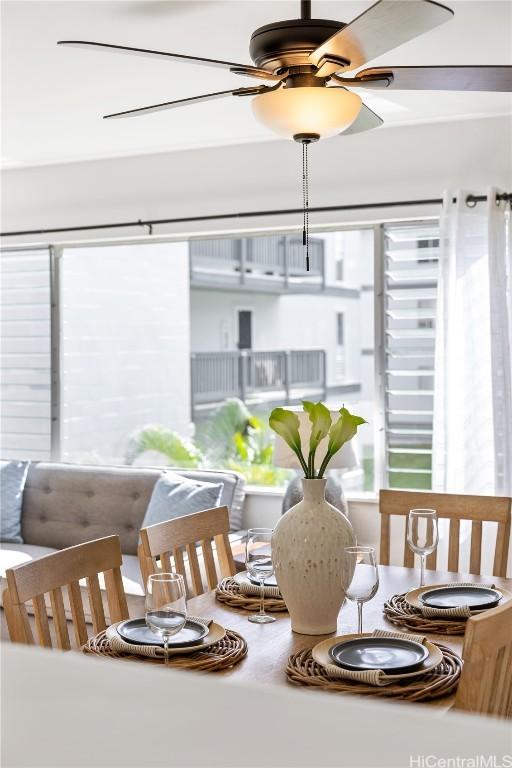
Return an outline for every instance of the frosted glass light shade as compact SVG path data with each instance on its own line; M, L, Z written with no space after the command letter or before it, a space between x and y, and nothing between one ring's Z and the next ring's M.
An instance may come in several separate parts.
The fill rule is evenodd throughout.
M296 455L281 437L275 434L273 464L278 467L294 469L302 469ZM353 445L354 439L345 444L331 460L327 469L349 469L358 466L358 461ZM309 419L309 415L297 407L285 406L287 410L295 412L299 418L299 433L301 438L302 452L306 459L308 454L311 429L311 423ZM317 449L315 463L317 472L326 452L328 439L324 438L320 443ZM339 411L330 411L333 424L339 417Z
M358 95L344 89L321 87L298 87L290 88L284 87L277 90L257 95L252 101L252 109L256 118L274 132L286 138L291 138L299 134L317 134L321 139L340 133L351 125L359 114L362 103Z

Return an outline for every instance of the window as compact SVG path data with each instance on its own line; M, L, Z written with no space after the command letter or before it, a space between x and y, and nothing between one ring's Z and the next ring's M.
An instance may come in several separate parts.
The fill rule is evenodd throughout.
M389 225L384 227L384 299L383 314L384 336L382 369L384 377L384 455L383 480L390 487L427 489L431 486L433 409L436 296L437 292L437 270L439 251L439 230L437 221L402 225Z
M1 295L2 313L1 336L1 440L2 456L9 459L48 460L51 454L51 414L52 400L50 301L50 249L1 250Z
M337 255L336 264L336 280L340 282L343 282L344 278L343 259L343 254L339 254Z
M283 484L288 471L273 467L268 416L273 406L322 399L335 410L343 404L369 421L356 440L361 465L344 473L343 484L347 493L381 487L430 488L431 472L435 319L439 238L437 221L384 224L373 227L315 232L311 237L311 272L306 271L301 239L294 233L172 242L153 242L56 248L53 261L48 249L5 250L2 254L3 345L2 443L4 456L36 459L57 458L78 462L160 464L187 466L225 466L244 473L249 483ZM50 307L50 286L58 285L54 315ZM374 291L374 268L380 289ZM50 266L58 267L54 280Z
M324 400L335 410L343 404L372 421L374 380L373 365L373 229L342 231L316 232L310 237L311 271L306 272L302 241L294 235L259 236L211 241L196 240L191 246L190 312L192 364L192 410L197 442L210 455L214 441L210 434L222 408L226 408L225 421L236 419L234 398L243 401L249 413L265 425L272 407L285 404L299 404L302 399ZM242 443L251 430L245 429L242 418L238 448L229 442L221 460L246 475L249 482L282 482L285 474L268 466L268 448L271 438L267 429ZM345 475L344 484L347 490L371 490L373 481L373 437L372 426L362 431L358 442L363 464ZM251 307L251 323L247 322L246 337L250 326L250 343L240 343L240 309ZM344 284L339 283L339 254L343 254Z
M121 463L132 460L132 434L146 425L163 425L187 437L190 423L188 255L185 244L152 243L64 249L60 264L61 374L61 455L63 460L87 463Z
M337 313L336 319L337 321L337 346L342 347L344 346L344 313Z

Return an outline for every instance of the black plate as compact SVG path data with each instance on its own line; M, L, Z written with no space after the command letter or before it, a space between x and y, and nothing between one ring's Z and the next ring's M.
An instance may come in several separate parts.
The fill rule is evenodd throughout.
M119 634L126 642L138 645L152 645L164 647L164 643L162 637L150 630L146 623L145 618L136 618L138 619L127 620L118 625L117 630ZM199 642L208 634L209 630L207 626L188 618L182 630L175 635L169 637L168 644L168 648L177 647L183 647L193 645Z
M494 607L498 604L501 598L501 594L495 590L487 587L469 586L461 586L459 587L446 587L431 589L422 593L419 597L420 601L426 606L441 609L445 609L468 606L471 609L477 610Z
M265 586L278 586L277 583L275 575L273 575L267 578L266 577L265 582L264 581ZM260 582L253 577L251 576L247 573L247 574L249 581L254 584L260 586Z
M376 637L363 637L338 643L329 649L329 654L331 658L338 666L355 671L380 669L387 673L393 674L412 671L421 665L429 655L428 649L422 644L412 641L394 638Z

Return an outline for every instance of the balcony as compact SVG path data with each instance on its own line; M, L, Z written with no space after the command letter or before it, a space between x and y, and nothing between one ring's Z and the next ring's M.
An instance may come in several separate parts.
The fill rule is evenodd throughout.
M227 398L237 397L249 404L266 403L270 406L277 404L290 404L306 397L325 397L326 389L326 355L325 350L293 350L259 351L248 350L217 352L191 353L192 418L198 417L202 411L207 411Z
M190 241L190 275L192 288L206 288L233 289L281 293L286 292L304 293L325 291L325 242L320 238L310 237L309 253L310 257L310 272L306 271L304 249L301 237L296 235L277 235L264 237L198 240Z

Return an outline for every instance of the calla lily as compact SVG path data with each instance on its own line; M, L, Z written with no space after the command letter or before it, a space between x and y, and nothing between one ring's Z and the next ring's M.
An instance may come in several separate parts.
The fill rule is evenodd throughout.
M308 413L311 424L310 446L310 451L315 451L320 443L329 433L332 422L330 413L327 407L320 402L314 403L307 401L302 402L304 410Z
M339 410L340 416L333 425L329 410L324 404L307 401L302 401L303 409L308 414L311 425L308 460L307 464L303 456L299 429L300 423L297 413L281 408L277 408L272 411L269 421L270 426L287 444L297 456L307 479L322 478L331 459L342 447L346 443L356 435L359 426L368 422L362 417L352 414L344 406ZM329 436L326 454L322 462L317 477L315 473L315 453L320 443L326 436Z
M351 414L344 406L340 410L340 416L336 422L331 426L329 433L329 440L326 455L322 463L318 476L321 478L326 469L328 464L331 459L342 447L346 443L356 435L359 426L367 422L361 417Z
M311 429L308 462L308 468L310 473L314 478L314 464L315 454L319 444L328 434L332 422L330 413L327 407L320 402L315 404L309 401L302 401L304 411L308 413L311 424Z
M301 440L299 430L299 419L297 414L280 407L272 410L269 420L269 425L287 444L296 454L307 476L308 472L306 463L302 454Z

